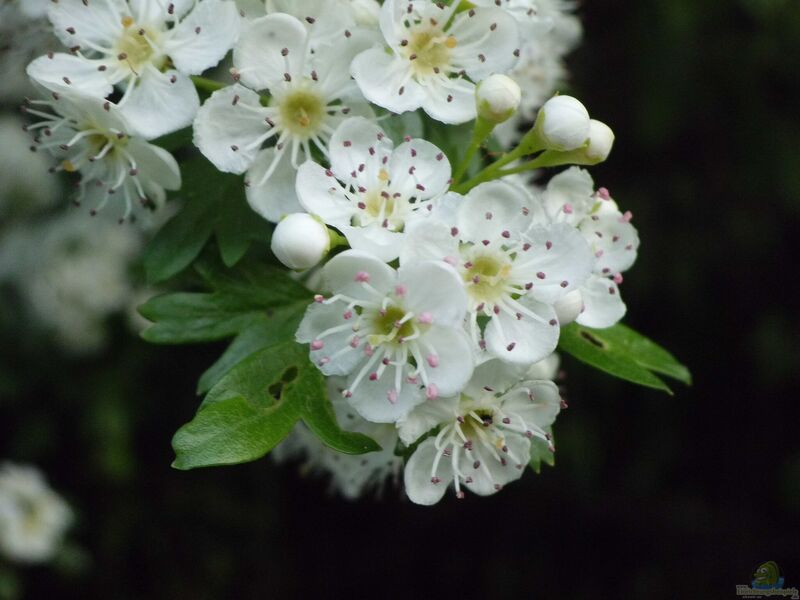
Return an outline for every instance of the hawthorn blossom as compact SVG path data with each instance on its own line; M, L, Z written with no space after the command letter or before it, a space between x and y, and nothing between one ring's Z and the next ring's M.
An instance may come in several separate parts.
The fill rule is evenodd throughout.
M266 10L268 14L277 13L284 13L295 17L305 24L315 44L328 44L338 42L345 30L352 31L360 27L376 30L380 5L374 0L266 0ZM378 40L377 31L373 39Z
M572 224L580 231L590 245L595 258L592 275L580 289L584 309L577 318L577 322L588 327L605 328L614 325L625 315L626 307L621 297L619 286L623 281L623 273L633 265L636 259L639 242L637 231L630 222L632 216L630 212L622 213L605 188L594 191L594 183L588 172L577 167L573 167L551 178L543 195L545 210L552 221Z
M199 105L199 97L189 76L199 74L219 63L238 38L241 20L235 3L229 0L179 0L172 2L159 0L59 0L50 4L49 17L57 36L71 53L51 53L32 62L28 68L29 76L54 91L70 88L100 98L108 97L117 85L124 92L119 103L137 133L153 139L191 124Z
M459 12L460 0L456 0L449 5L423 0L386 0L381 9L380 28L388 48L376 47L359 54L352 63L352 75L368 100L395 113L424 109L429 116L444 123L461 123L475 119L475 83L492 74L509 70L515 64L519 46L518 28L513 17L499 8L473 8Z
M397 271L371 255L357 250L347 250L329 261L323 269L323 277L334 294L327 299L321 296L309 307L295 338L301 343L310 343L310 358L325 375L349 376L343 394L362 417L373 422L394 422L424 400L457 393L471 376L473 367L469 342L462 325L466 309L467 297L457 274L444 262L424 261L402 267Z
M566 223L544 225L534 222L534 215L543 213L540 204L521 187L499 180L478 185L462 199L453 193L447 196L440 209L411 227L400 258L401 264L423 259L445 260L457 268L469 297L467 327L474 345L503 360L528 365L545 357L555 349L559 335L559 323L553 304L585 283L591 271L593 260L589 246L577 230ZM482 335L478 320L482 317L489 318Z
M72 512L66 502L49 487L41 472L34 468L5 463L0 470L0 553L9 559L23 563L41 563L51 560L60 548L67 530L73 519Z
M369 41L367 37L346 30L333 45L312 47L313 35L301 21L291 15L276 13L254 20L247 26L234 50L234 74L242 82L215 92L199 111L194 126L194 141L206 157L222 172L246 173L247 197L254 210L274 223L284 214L301 211L295 192L296 171L299 165L312 157L312 146L328 157L327 144L336 127L353 108L368 112L368 108L349 75L349 62ZM270 99L262 103L262 97L255 90L267 90ZM272 141L274 146L262 149L263 144ZM323 23L315 20L312 29Z
M520 373L495 359L477 367L471 380L460 395L426 402L398 423L400 438L409 445L431 429L438 427L436 435L427 438L417 447L406 465L404 476L406 491L410 499L417 504L432 505L439 501L452 481L457 498L464 498L462 486L481 496L494 494L507 484L520 478L531 457L531 441L535 438L543 441L554 451L549 429L561 409L560 395L554 382L541 380L521 381Z
M450 162L441 150L425 140L408 138L397 148L378 126L363 118L357 117L343 121L330 140L330 170L310 161L300 167L297 180L297 192L300 203L310 213L318 215L324 222L339 229L346 237L352 248L369 252L386 263L397 258L403 239L403 231L407 222L413 218L418 210L444 194L448 188L451 176Z
M29 100L24 107L26 114L42 119L26 128L35 135L33 150L47 150L59 160L58 165L52 168L52 172L80 173L76 204L89 204L92 215L101 210L110 202L117 205L120 220L130 219L136 204L152 209L162 204L165 198L165 190L178 190L181 185L180 171L177 163L170 153L132 134L132 128L116 104L74 93L53 93L49 100Z
M349 455L338 452L327 447L303 424L298 424L288 438L273 450L272 454L278 462L299 458L303 459L302 472L330 476L330 488L348 499L355 499L372 492L380 494L388 479L396 482L402 467L402 458L394 454L399 438L394 424L368 422L353 410L341 394L345 386L345 380L340 377L331 377L327 379L328 394L339 425L345 430L365 434L381 446L381 450L359 455Z

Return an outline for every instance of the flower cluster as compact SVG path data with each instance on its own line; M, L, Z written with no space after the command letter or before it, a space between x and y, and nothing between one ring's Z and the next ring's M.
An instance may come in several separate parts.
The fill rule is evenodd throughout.
M190 77L218 64L238 38L242 20L233 0L210 0L165 2L161 0L61 0L49 4L47 15L66 52L49 52L28 64L27 73L42 93L42 100L30 100L24 107L27 114L43 119L32 127L36 148L51 151L59 161L54 171L77 172L81 175L76 202L87 204L93 213L112 203L121 220L131 218L136 205L152 208L164 202L165 190L179 189L181 180L177 162L168 152L148 142L192 124L201 100Z
M341 457L309 442L309 435L297 432L279 452L287 457L305 450L312 468L333 470L335 484L352 497L398 473L405 455L404 480L410 500L424 505L437 502L451 483L458 498L467 490L487 496L520 477L532 455L553 448L551 428L563 404L544 361L551 361L563 327L574 321L593 327L611 327L626 313L619 286L636 256L639 241L629 213L621 211L605 188L597 189L587 171L575 166L553 177L544 188L533 188L516 175L544 167L598 164L609 156L615 135L574 97L551 94L562 74L561 59L580 36L580 26L561 0L383 0L268 0L264 2L221 0L59 0L49 6L49 20L69 52L50 53L31 62L27 71L46 96L26 103L25 111L41 120L30 126L37 146L59 158L55 171L80 172L79 197L93 212L113 203L121 220L130 219L138 203L153 208L182 183L177 161L152 140L191 124L194 144L219 171L242 175L247 201L257 214L276 224L271 241L274 255L289 269L312 272L321 284L296 333L297 342L309 345L309 358L328 379L331 401L343 426L378 439L384 450L365 457ZM472 123L472 140L463 148L440 147L428 140L447 140L455 125ZM231 49L230 83L192 79L220 62ZM480 160L480 149L494 134L505 152L493 162ZM521 122L536 122L515 142ZM202 106L194 82L210 93Z

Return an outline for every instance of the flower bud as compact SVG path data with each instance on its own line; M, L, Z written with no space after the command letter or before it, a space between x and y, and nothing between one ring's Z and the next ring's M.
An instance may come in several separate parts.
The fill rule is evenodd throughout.
M576 320L583 310L583 300L581 290L573 290L555 303L554 307L560 325L564 326L569 324Z
M478 84L476 91L476 100L478 115L489 123L496 125L504 122L514 115L521 103L521 91L519 85L508 76L500 74L493 74Z
M590 119L589 138L589 143L585 151L585 153L588 159L597 163L605 161L609 155L614 144L615 136L611 128L601 121Z
M328 230L324 225L312 216L306 213L295 213L287 216L278 223L272 236L271 249L280 262L291 269L300 270L308 269L317 265L328 252L330 248L330 238Z
M560 95L552 98L545 103L539 111L536 126L542 139L549 150L568 151L581 147L586 141L589 136L590 124L590 118L587 110L583 104L573 97Z

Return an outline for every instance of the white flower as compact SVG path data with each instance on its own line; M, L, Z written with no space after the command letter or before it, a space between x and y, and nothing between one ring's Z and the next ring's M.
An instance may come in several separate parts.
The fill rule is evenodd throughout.
M460 1L456 0L450 6L425 0L386 0L381 9L380 24L388 49L378 47L367 50L355 58L352 65L353 76L366 97L372 102L395 113L401 113L422 108L434 119L447 123L462 123L475 118L474 81L479 81L496 72L504 72L511 68L516 60L519 37L515 20L503 10L496 8L478 8L457 13Z
M386 262L397 259L403 238L403 230L418 210L447 191L451 176L450 163L444 154L434 145L422 139L409 139L396 148L379 127L363 118L357 117L344 121L332 136L330 143L331 169L326 169L313 162L306 162L298 171L297 192L300 203L304 208L338 229L346 236L352 248L368 252Z
M480 117L493 124L498 124L506 121L516 113L521 103L521 90L518 84L510 77L500 74L494 74L478 84L476 92L477 111Z
M199 74L218 63L230 49L238 37L241 20L235 2L219 0L179 0L172 2L161 0L60 0L51 4L49 15L55 33L72 53L59 53L41 57L29 65L28 72L33 79L55 91L61 91L65 87L102 98L109 96L117 84L123 88L124 94L119 103L138 134L153 138L190 125L199 105L198 95L189 76Z
M446 196L442 207L410 228L400 259L402 264L422 259L446 260L457 267L469 296L468 330L475 345L486 349L490 354L507 361L528 365L543 358L555 349L559 335L559 324L553 304L584 284L591 271L593 260L590 249L578 231L568 224L543 225L533 221L533 215L543 212L541 206L522 188L503 181L493 181L477 186L463 199L454 194ZM478 317L488 318L482 338Z
M92 215L110 203L117 205L115 214L122 220L131 217L134 206L140 204L149 208L159 206L165 200L165 190L178 190L181 184L180 171L176 161L169 152L131 134L131 128L116 104L72 93L53 93L51 100L31 100L26 104L25 113L43 119L27 128L35 134L36 148L49 150L60 162L52 171L79 172L81 176L77 202L90 204Z
M326 226L307 213L294 213L286 217L279 222L273 233L271 241L271 248L276 257L286 266L292 269L304 270L316 266L328 252L330 248L330 236Z
M72 513L67 503L50 488L39 471L32 467L25 467L6 463L0 470L0 552L9 559L23 563L40 563L48 561L53 558L60 548L65 534L72 521Z
M234 51L235 72L242 83L215 92L199 111L194 126L194 143L219 170L236 173L247 172L247 197L254 210L275 223L285 214L300 211L295 192L296 168L312 156L312 145L327 157L327 143L335 128L353 108L369 110L348 73L351 58L368 43L365 36L343 31L334 45L311 48L312 35L301 21L287 14L271 14L250 22ZM268 106L262 105L262 98L254 90L267 90L270 95ZM268 141L276 141L273 147L261 149ZM320 19L310 26L324 25Z
M572 167L551 179L544 194L546 211L551 221L571 224L577 228L591 246L595 259L592 275L581 289L583 310L576 320L583 325L595 328L604 328L612 326L624 316L626 308L620 296L619 285L623 280L622 273L631 267L636 259L639 242L638 234L630 222L632 215L628 212L622 213L604 187L594 193L594 184L590 175L583 169Z
M408 445L431 429L438 426L438 432L421 443L414 452L406 465L404 479L407 494L414 503L429 505L439 502L452 481L458 498L464 498L462 486L481 496L494 494L507 484L520 478L530 459L532 438L538 438L554 449L548 432L560 410L561 402L557 387L550 381L520 381L519 373L498 361L489 361L476 368L473 378L461 395L427 402L416 409L398 424L401 439Z
M105 322L110 315L124 310L135 291L130 280L129 270L141 249L142 241L137 228L121 227L103 214L92 220L81 214L72 212L58 215L33 226L18 227L3 238L0 247L0 278L14 283L28 312L40 327L52 333L62 347L73 353L93 352L103 345L106 335Z
M402 458L394 454L398 439L397 429L391 424L372 423L359 416L341 396L345 383L342 378L332 377L327 380L330 399L339 425L345 430L364 434L374 440L381 446L381 450L359 455L347 455L328 448L303 425L296 426L290 436L274 449L271 454L279 462L299 457L305 458L303 470L330 476L331 489L350 499L356 499L370 493L380 494L387 480L396 481L402 467Z
M463 330L467 298L459 278L449 266L441 262L425 261L402 267L397 271L370 255L356 250L348 250L330 260L323 269L324 278L334 295L328 299L318 296L316 303L310 306L297 332L297 341L311 344L311 359L325 375L348 375L345 396L362 417L374 422L394 422L423 400L457 393L470 377L473 369L469 340Z
M573 150L583 145L589 136L590 126L590 119L588 111L582 103L571 96L560 95L552 98L545 103L540 110L537 119L536 127L543 141L548 149L563 151Z

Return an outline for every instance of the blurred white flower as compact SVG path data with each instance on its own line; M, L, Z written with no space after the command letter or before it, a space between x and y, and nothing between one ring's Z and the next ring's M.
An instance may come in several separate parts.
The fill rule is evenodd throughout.
M48 174L50 164L45 155L27 150L31 145L30 137L23 131L24 121L16 115L0 116L0 183L0 218L8 218L15 215L28 215L53 205L59 192L58 181Z
M67 503L48 486L41 472L34 468L6 463L0 467L0 553L10 560L22 563L40 563L49 561L56 555L62 545L64 536L73 519L72 512Z
M45 222L12 229L0 244L0 278L13 283L19 292L30 314L43 328L52 332L62 347L76 353L91 352L101 347L105 340L105 322L109 315L125 310L134 291L129 275L130 265L140 252L141 244L140 234L136 229L119 225L99 215L94 219L77 213L54 216Z
M345 430L364 434L376 441L381 447L380 451L359 455L348 455L332 450L326 446L302 424L298 424L288 438L272 451L273 457L280 462L297 458L304 458L304 470L311 473L330 476L331 489L350 499L355 499L370 493L380 494L387 481L396 482L402 466L402 459L394 454L398 441L398 434L393 424L370 423L359 416L342 397L341 393L345 385L344 378L330 377L327 381L330 399L339 424Z

